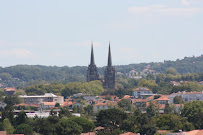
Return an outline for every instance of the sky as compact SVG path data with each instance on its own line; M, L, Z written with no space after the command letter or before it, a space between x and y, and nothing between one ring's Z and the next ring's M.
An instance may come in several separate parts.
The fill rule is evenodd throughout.
M90 63L91 41L94 46L95 63L99 67L107 65L108 46L110 41L113 65L123 65L146 62L162 62L165 60L174 60L192 56L199 56L203 54L203 0L101 0L62 0L58 1L54 0L0 0L0 66L5 67L21 64L36 65L59 66L86 66Z

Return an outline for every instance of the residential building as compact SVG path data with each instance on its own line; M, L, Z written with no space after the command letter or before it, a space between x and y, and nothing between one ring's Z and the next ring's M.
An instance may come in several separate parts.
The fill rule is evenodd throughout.
M197 100L202 101L203 101L203 91L199 92L187 92L183 91L181 92L173 93L171 94L169 99L169 103L173 103L175 97L177 96L181 96L184 102Z
M16 91L14 87L6 87L8 88L4 88L4 93L9 96L14 96L16 93Z
M154 94L153 93L150 89L146 88L137 88L133 90L132 94L134 97L135 98L140 98L147 97L152 95L156 95Z
M169 95L162 95L157 99L154 100L156 101L160 104L165 104L169 102L169 97L168 99Z
M116 108L117 104L117 101L114 101L105 100L101 101L93 105L93 112L95 113L101 110L109 109L112 108Z
M57 102L42 102L41 105L42 110L43 109L47 109L54 108L56 103Z
M64 97L62 96L58 96L51 93L45 93L45 95L37 95L33 96L21 95L18 97L23 98L24 102L24 103L29 104L41 105L42 102L51 102L60 103L58 104L63 105L64 103Z

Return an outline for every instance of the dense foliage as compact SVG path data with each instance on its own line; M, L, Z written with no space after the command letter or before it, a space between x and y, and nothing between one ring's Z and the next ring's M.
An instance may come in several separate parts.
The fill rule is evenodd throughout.
M0 83L6 86L24 87L36 84L44 84L58 81L64 84L68 82L83 82L87 79L86 78L87 67L85 66L67 67L69 66L60 67L54 66L31 65L30 65L15 65L17 66L6 67L4 68L0 67L0 79L1 77ZM203 56L199 56L201 57L185 57L184 59L180 60L179 59L175 61L167 61L155 63L142 63L138 64L122 65L116 66L116 71L125 74L132 70L135 70L139 72L149 67L151 67L148 69L154 70L159 73L165 73L170 74L169 77L174 77L174 79L178 79L189 80L193 81L196 80L203 80L203 74L199 74L193 75L190 73L199 73L203 72ZM186 75L179 78L175 74L173 69L167 70L170 66L177 70L178 73L182 74L186 74ZM98 67L98 72L103 76L104 71L104 67L100 67L99 69Z

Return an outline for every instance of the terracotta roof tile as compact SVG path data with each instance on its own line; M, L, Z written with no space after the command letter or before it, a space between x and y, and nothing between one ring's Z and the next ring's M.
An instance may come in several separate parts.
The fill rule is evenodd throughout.
M126 95L121 99L131 99L132 96L128 95Z
M150 89L146 88L137 88L132 91L152 91Z
M154 100L159 101L165 100L169 101L169 100L166 96L162 96L157 99Z
M203 130L191 130L193 131L184 132L181 134L188 135L203 135Z
M3 89L6 91L16 91L14 87L8 87Z
M55 105L57 103L53 102L41 102L45 105Z

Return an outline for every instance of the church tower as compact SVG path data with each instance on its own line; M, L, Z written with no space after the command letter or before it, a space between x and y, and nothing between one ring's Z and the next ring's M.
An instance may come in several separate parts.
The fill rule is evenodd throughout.
M91 47L91 54L90 65L88 66L87 75L87 82L89 82L95 80L99 80L99 76L97 72L97 68L95 64L94 58L93 45Z
M109 42L109 46L108 59L108 63L106 69L105 67L104 78L104 85L103 83L104 88L109 89L116 89L116 80L115 71L115 67L113 66L112 65L111 51L110 47L110 43Z

